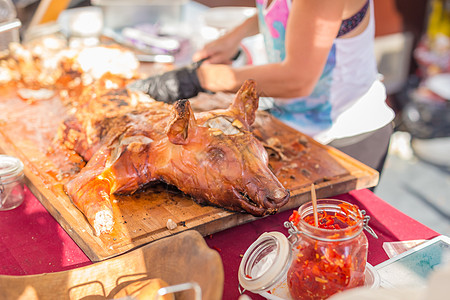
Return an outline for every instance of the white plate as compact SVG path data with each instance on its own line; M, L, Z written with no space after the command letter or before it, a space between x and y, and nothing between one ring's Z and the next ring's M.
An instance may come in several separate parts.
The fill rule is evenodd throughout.
M252 7L240 7L229 6L225 7L219 7L211 8L206 11L204 15L204 20L206 25L212 27L219 29L229 30L237 26L243 22L243 21L252 16L256 13L256 8Z
M267 299L274 300L293 300L290 296L288 287L286 281L278 285L271 293L265 292L261 292L260 295ZM371 264L367 263L365 271L365 282L364 287L377 288L380 286L380 277L377 271Z

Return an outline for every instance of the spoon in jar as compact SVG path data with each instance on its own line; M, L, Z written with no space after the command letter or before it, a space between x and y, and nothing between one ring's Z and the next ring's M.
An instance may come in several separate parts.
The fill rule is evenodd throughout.
M311 186L311 194L313 209L314 217L314 221L315 227L318 227L318 219L317 206L317 202L315 188L314 183L312 183Z

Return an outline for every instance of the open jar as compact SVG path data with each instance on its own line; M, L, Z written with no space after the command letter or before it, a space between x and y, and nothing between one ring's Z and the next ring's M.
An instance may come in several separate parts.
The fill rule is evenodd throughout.
M366 228L371 234L376 235L368 226L369 217L355 205L340 200L328 199L317 200L318 226L315 226L314 213L312 202L306 203L291 215L289 222L285 222L285 227L289 228L290 237L277 232L264 233L247 250L241 262L238 275L240 284L244 289L261 294L269 299L325 299L340 291L360 286L374 286L375 282L368 284L367 279L372 279L377 277L376 271L367 263L368 241L362 229ZM288 242L288 253L283 249ZM277 294L278 298L270 296ZM368 271L370 275L366 278Z
M21 205L24 199L24 184L23 180L24 176L23 169L24 167L22 162L17 158L12 156L4 155L0 155L0 211L4 211L13 209Z

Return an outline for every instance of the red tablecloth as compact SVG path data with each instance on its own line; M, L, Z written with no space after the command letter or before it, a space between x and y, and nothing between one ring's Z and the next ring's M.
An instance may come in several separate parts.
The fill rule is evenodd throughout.
M91 263L87 257L27 188L25 202L19 207L11 211L0 212L0 274L15 275L26 275L62 271L87 265ZM364 189L337 196L335 198L357 204L360 208L365 210L371 217L369 224L378 235L380 239L375 239L368 234L369 248L368 260L372 265L376 265L388 258L382 247L383 242L422 239L431 239L439 234L397 210L368 190ZM287 230L282 226L293 211L287 211L282 213L222 231L205 238L208 245L219 252L223 261L225 274L224 295L223 299L237 299L239 295L238 288L237 271L241 260L241 256L252 242L256 240L265 231L279 231L287 235ZM252 299L257 299L262 297L251 294Z

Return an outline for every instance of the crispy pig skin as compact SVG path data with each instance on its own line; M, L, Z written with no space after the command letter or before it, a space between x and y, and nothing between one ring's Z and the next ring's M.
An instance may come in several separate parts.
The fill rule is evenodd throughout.
M111 231L113 215L109 198L111 194L132 194L149 182L160 181L173 185L186 194L190 195L199 203L217 206L233 211L244 211L256 216L261 216L274 213L289 200L289 191L285 189L268 167L268 155L262 144L253 135L249 129L254 120L259 101L254 82L250 80L243 85L228 109L210 111L194 114L188 100L179 100L173 106L159 102L137 103L131 100L134 92L123 90L111 91L97 86L90 87L96 91L88 91L78 99L76 112L61 126L60 141L78 152L88 163L74 178L65 185L65 190L75 204L85 215L97 235Z

